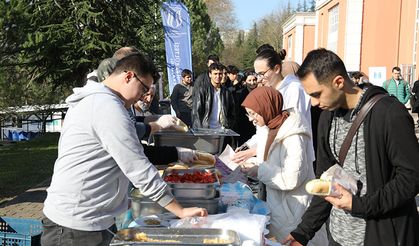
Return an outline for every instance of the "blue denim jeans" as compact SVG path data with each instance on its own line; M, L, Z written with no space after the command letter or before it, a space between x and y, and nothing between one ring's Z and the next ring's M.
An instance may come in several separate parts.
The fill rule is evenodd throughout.
M41 238L41 246L83 246L105 246L109 245L113 237L113 236L110 232L106 230L98 231L85 231L77 230L61 226L44 217L42 220L43 228L43 232ZM109 229L115 233L117 229L114 223Z

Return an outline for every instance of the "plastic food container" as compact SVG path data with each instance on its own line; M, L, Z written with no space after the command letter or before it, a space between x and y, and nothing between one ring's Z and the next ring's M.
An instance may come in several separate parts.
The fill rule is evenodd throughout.
M42 225L40 220L26 219L6 217L0 217L0 242L3 245L14 245L18 246L25 245L40 245L40 239L42 231Z

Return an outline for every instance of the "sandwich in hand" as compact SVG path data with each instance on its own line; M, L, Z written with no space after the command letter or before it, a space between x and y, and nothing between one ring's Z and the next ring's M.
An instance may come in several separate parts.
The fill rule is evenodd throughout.
M305 186L306 191L310 194L320 196L327 196L331 195L332 191L332 183L333 182L319 179L312 179L314 180L310 180Z

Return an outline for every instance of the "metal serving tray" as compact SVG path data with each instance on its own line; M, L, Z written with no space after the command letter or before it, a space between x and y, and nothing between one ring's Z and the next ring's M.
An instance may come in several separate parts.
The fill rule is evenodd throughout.
M189 228L131 228L129 229L124 229L117 232L117 235L121 240L114 238L110 244L111 246L134 245L193 245L197 246L201 245L224 246L239 246L241 243L237 232L231 230L219 229ZM143 242L135 241L135 235L140 233L145 233L149 239L161 240L161 242ZM225 241L218 243L204 243L203 239L212 239L214 240L221 239ZM165 242L165 240L174 240L178 242Z
M227 136L240 136L239 134L230 129L221 128L217 129L201 128L194 128L189 130L195 135L193 136L201 136L210 135Z
M183 147L207 152L213 154L217 154L221 153L223 145L224 139L227 136L238 136L240 135L229 129L204 129L200 128L198 129L191 129L187 132L169 131L158 131L153 134L154 144L156 146L170 146Z
M212 173L215 177L216 178L216 182L212 183L176 183L166 182L170 188L183 189L209 189L213 188L218 187L220 186L220 182L218 177L215 173L215 169L166 169L163 174L162 178L164 179L167 176L173 173L177 173L181 175L188 173L193 173L197 171L200 172L208 172Z
M187 188L171 188L172 193L176 198L178 201L180 198L195 199L199 198L204 199L211 199L215 197L217 192L216 193L216 189L212 187L195 189Z
M184 207L198 207L207 209L208 213L211 214L217 214L218 212L219 196L218 198L208 199L188 199L176 198L179 203Z

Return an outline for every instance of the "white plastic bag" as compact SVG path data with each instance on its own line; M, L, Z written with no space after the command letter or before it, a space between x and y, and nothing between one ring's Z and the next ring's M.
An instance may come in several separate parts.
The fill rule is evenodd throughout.
M263 245L263 233L268 217L263 215L251 214L245 209L236 208L238 209L231 209L226 213L213 215L209 215L206 217L202 217L186 218L179 220L175 221L171 221L171 228L213 228L234 230L238 233L241 240L243 242L247 240L253 241L257 245ZM237 226L242 225L244 226Z
M330 181L333 183L337 183L344 187L344 188L348 190L354 195L356 194L358 190L357 183L357 179L356 179L350 174L345 171L340 165L336 164L335 164L323 173L320 178L322 180ZM332 184L332 188L331 195L333 196L335 188Z

